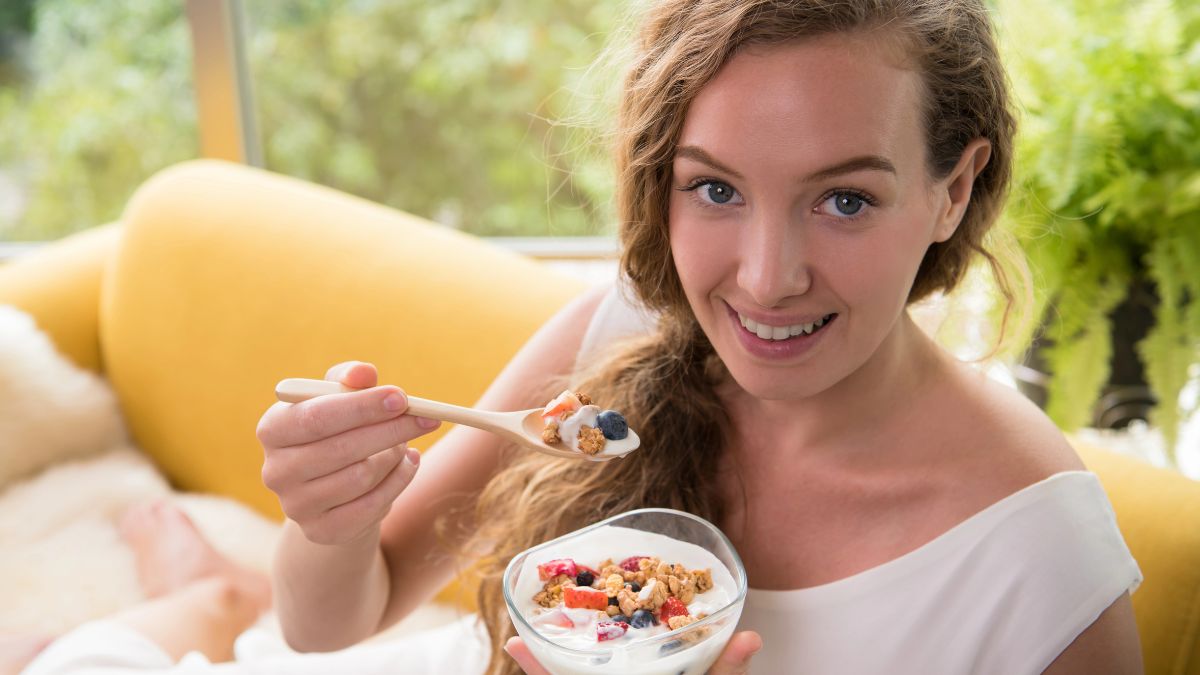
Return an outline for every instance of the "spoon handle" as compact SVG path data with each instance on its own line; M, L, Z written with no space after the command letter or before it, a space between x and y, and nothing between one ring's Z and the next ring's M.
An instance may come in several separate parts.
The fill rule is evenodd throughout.
M503 426L499 417L502 413L497 413L469 408L408 395L408 413L414 415L452 423L466 425L488 431L495 431Z
M494 413L421 398L407 395L409 414L457 424L462 424L489 431L503 427L502 413ZM356 391L337 382L322 380L299 378L290 378L280 381L276 387L276 396L281 402L298 403L319 396Z

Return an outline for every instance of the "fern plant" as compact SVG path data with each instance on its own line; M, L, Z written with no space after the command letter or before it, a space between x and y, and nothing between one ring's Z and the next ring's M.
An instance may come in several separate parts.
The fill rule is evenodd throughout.
M1034 281L1033 316L1041 318L1040 331L1050 345L1043 355L1052 376L1047 395L1047 412L1064 430L1083 427L1109 375L1112 346L1109 314L1126 296L1138 276L1152 282L1160 300L1151 332L1136 346L1157 403L1149 421L1164 433L1171 462L1181 420L1195 409L1178 404L1182 388L1200 376L1200 158L1200 8L1191 0L1155 0L1133 3L1115 0L997 0L1004 53L1022 116L1017 145L1014 187L1004 221L1028 257ZM1035 334L1031 330L1016 341L1029 346Z

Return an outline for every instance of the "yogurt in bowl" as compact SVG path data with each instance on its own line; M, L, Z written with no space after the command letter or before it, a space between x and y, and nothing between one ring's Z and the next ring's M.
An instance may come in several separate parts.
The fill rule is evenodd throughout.
M624 513L530 549L514 557L506 569L503 586L508 610L517 630L539 662L555 675L596 674L673 675L706 673L732 635L746 597L745 569L729 541L715 526L691 514L665 509L643 509Z

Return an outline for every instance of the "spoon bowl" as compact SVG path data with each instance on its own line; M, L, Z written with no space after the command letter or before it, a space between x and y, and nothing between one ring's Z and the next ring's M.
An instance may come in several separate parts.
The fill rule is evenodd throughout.
M543 410L539 408L509 412L488 411L464 407L408 395L408 414L468 426L490 432L527 448L552 456L597 462L607 461L627 454L638 447L640 442L635 432L629 428L629 437L620 441L610 441L603 452L593 455L572 450L567 447L548 444L542 440L543 421L541 417ZM297 403L321 396L358 391L333 381L298 378L290 378L280 381L276 387L276 396L281 402ZM609 452L607 446L621 442L620 452Z

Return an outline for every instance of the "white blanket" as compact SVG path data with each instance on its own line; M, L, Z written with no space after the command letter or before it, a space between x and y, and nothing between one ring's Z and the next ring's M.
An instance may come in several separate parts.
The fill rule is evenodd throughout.
M116 524L128 506L154 498L170 497L184 509L216 548L235 560L254 569L267 570L279 526L230 499L192 495L174 495L153 464L130 444L113 393L102 378L76 367L58 354L29 316L9 306L0 306L0 600L0 633L57 634L143 600L132 553L119 537Z

